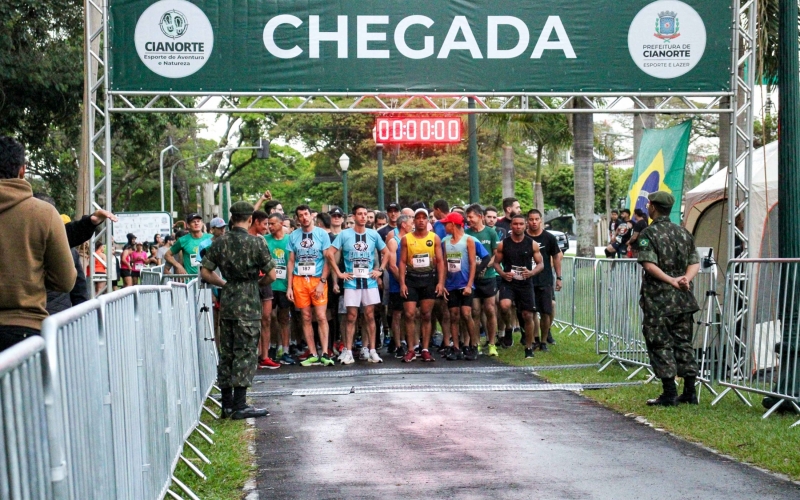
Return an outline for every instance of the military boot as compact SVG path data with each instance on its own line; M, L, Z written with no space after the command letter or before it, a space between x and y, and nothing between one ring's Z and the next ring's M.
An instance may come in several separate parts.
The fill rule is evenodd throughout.
M690 377L686 376L688 377L684 377L684 384L683 393L677 397L677 404L690 404L697 405L698 403L695 384L696 382L696 377Z
M232 388L221 388L221 411L220 418L225 419L230 417L233 410L233 401L234 401Z
M649 406L675 406L678 404L677 399L677 390L674 378L662 378L663 393L658 398L647 400L646 404Z
M233 420L238 420L261 417L269 415L269 412L265 409L255 408L246 404L246 387L234 387L233 408L230 417Z

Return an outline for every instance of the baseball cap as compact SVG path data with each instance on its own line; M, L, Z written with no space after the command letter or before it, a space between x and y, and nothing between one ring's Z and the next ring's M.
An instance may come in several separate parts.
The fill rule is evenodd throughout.
M451 212L438 222L440 222L443 224L451 223L456 224L460 226L464 226L464 218L460 213L456 212Z
M344 213L341 208L337 206L332 206L328 213L328 214L332 216L335 215L342 216L345 214Z
M221 218L219 217L215 217L217 218L213 218L210 222L210 227L213 228L222 228L226 226L227 225L225 221Z
M416 217L416 215L422 213L423 215L424 213L427 219L428 216L428 210L424 208L417 208L414 213L414 217Z
M400 206L396 203L390 203L387 207L386 212L394 210L396 211L400 211Z
M253 205L245 201L239 201L230 206L230 214L243 215L252 215L255 210Z
M673 206L675 202L675 198L670 194L664 191L657 191L648 195L648 199L652 204L669 209Z
M65 214L61 214L60 216L62 220L63 223L66 224L70 222L71 222L71 218L67 215Z
M201 219L202 221L202 216L198 213L190 213L186 218L186 223L190 222L195 219Z

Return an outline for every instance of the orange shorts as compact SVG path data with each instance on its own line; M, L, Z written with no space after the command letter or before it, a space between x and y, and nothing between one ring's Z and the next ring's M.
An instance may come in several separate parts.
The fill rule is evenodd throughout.
M315 297L315 290L321 279L317 277L311 277L293 276L292 289L294 296L294 304L296 308L301 309L308 307L312 305L317 306L323 306L328 304L328 287L323 284L322 295L318 298Z

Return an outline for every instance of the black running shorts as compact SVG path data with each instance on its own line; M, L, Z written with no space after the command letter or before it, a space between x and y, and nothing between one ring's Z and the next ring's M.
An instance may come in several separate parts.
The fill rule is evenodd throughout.
M508 282L504 280L500 286L499 295L500 300L511 300L515 305L518 311L523 311L536 312L536 307L533 286L528 282L522 282L518 284L513 282Z
M497 282L494 277L487 279L475 280L475 287L473 291L474 298L480 299L484 299L488 298L493 297L497 294Z
M534 287L534 292L536 308L541 314L553 315L553 286L545 286L543 287Z
M463 293L464 289L456 289L448 292L447 306L450 308L472 307L473 294L466 295Z

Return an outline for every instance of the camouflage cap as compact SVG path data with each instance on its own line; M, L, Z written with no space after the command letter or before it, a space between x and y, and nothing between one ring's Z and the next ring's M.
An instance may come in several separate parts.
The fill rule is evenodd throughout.
M230 214L241 215L252 215L254 211L254 206L246 201L239 201L230 206Z
M673 206L675 202L675 198L670 194L664 191L657 191L648 195L648 199L652 204L669 209Z

